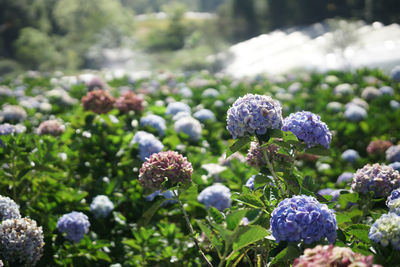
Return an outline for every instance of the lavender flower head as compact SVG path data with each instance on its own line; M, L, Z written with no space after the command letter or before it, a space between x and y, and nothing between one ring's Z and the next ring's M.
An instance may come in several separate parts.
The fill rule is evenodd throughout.
M368 164L362 168L357 170L357 171L354 175L351 187L353 191L363 194L366 194L370 192L374 192L374 198L386 197L396 188L400 187L400 172L396 171L391 167L385 165L376 163L372 165Z
M66 233L66 238L71 241L77 243L82 239L85 234L89 232L90 223L87 216L81 212L79 212L73 211L73 212L66 214L65 214L61 217L59 219L57 223L57 227L60 232L62 232Z
M399 171L400 173L400 162L394 162L388 165L391 167L395 170Z
M39 126L36 132L40 135L44 135L49 134L54 136L58 136L65 132L65 126L60 123L59 121L55 120L49 120L42 122Z
M400 161L400 145L390 146L386 151L386 159L390 162L396 162Z
M329 209L327 205L319 203L315 198L310 196L301 195L285 199L279 203L272 213L270 223L273 236L278 244L281 241L296 242L303 241L307 244L320 241L322 239L326 238L331 243L335 242L337 235L336 231L337 227L336 217L333 210Z
M343 182L347 183L351 181L352 181L354 174L354 173L349 172L345 172L341 174L337 179L336 183L338 183L338 184Z
M165 119L161 117L156 115L151 114L140 118L140 125L143 126L149 126L157 130L160 135L164 135L164 134L166 127L166 123Z
M351 163L355 163L360 157L358 152L356 150L352 149L347 149L342 153L341 158L346 161Z
M246 94L246 95L237 99L227 113L227 129L231 134L234 139L247 135L252 135L257 134L261 135L266 133L268 129L281 129L282 125L282 109L280 103L269 96L260 95Z
M211 110L207 109L201 109L193 114L194 118L195 118L202 122L211 121L215 121L216 119L215 115Z
M3 124L0 124L0 136L4 135L8 135L13 134L17 131L16 130L15 126L11 125L7 123ZM3 145L3 141L1 139L0 142L0 146Z
M353 252L350 248L346 247L341 247L330 245L318 245L313 248L309 248L305 249L303 255L296 259L293 264L293 267L311 267L324 266L328 267L333 266L338 266L345 267L350 266L377 267L382 266L373 264L373 255L366 256Z
M202 127L199 121L189 116L181 118L175 122L174 127L175 131L178 133L183 133L188 135L190 140L194 141L198 141L201 137Z
M391 244L395 250L400 250L400 216L394 213L383 214L379 219L378 218L375 222L371 227L368 235L370 239L374 242L379 244L385 247Z
M200 202L204 204L206 209L210 208L211 206L216 208L217 209L222 212L224 210L230 207L231 205L231 193L229 188L221 184L217 183L215 184L210 186L206 188L198 195L197 200Z
M0 225L0 257L10 262L12 266L19 266L24 265L29 266L33 266L38 262L42 255L44 243L43 240L43 234L42 227L37 227L36 221L26 218L10 219L3 221Z
M139 147L139 158L143 161L144 161L154 153L157 153L161 151L164 147L162 143L152 134L142 131L138 131L134 136L131 142L133 144L134 144L138 143Z
M1 196L0 194L0 222L4 220L11 219L17 219L21 218L19 207L15 202L15 201L9 198L10 197Z
M104 218L108 216L110 212L114 209L114 205L107 196L103 195L98 195L93 199L91 205L90 203L90 208L91 210L94 214L96 218Z
M246 182L245 186L251 189L252 190L254 190L254 185L255 179L257 175L252 175Z
M173 103L169 103L166 109L165 113L166 115L170 115L172 116L178 113L179 112L185 112L189 113L191 112L191 108L186 104L181 102L171 102Z
M292 113L283 122L282 131L290 131L295 134L298 139L304 141L309 148L319 144L329 149L329 145L332 139L332 135L329 130L326 124L320 120L320 116L307 111L300 111L302 112Z
M174 186L180 182L185 183L190 183L193 170L191 163L187 159L180 154L174 151L168 151L166 152L160 152L156 154L151 155L143 164L139 172L139 181L145 188L153 190L158 190L163 189L163 184L167 179L169 186Z

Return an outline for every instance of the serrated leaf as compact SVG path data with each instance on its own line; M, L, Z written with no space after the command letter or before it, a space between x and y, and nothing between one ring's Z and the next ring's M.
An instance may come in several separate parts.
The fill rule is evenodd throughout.
M234 241L232 245L232 247L233 251L237 251L245 247L262 239L270 234L270 232L264 228L258 225L251 225L253 226L248 226L240 229L237 233L237 237Z
M233 145L229 147L228 151L226 153L226 158L227 158L234 153L238 151L243 147L248 144L251 140L250 137L246 136L239 138Z
M244 209L242 210L237 210L232 212L226 216L227 229L234 230L237 228L241 221L248 211L249 210Z
M236 200L245 204L251 207L256 208L264 208L264 203L259 198L254 195L250 193L246 194L242 194L237 197Z
M224 217L222 213L217 209L214 207L210 207L208 210L208 214L213 218L216 223L220 224L224 221Z
M370 243L370 240L368 236L370 226L362 224L355 224L346 228L345 230L347 233L352 235L362 241L366 243Z
M284 249L277 255L274 258L271 262L271 265L281 262L286 261L292 260L300 256L301 254L301 253L300 249L294 246L289 246Z

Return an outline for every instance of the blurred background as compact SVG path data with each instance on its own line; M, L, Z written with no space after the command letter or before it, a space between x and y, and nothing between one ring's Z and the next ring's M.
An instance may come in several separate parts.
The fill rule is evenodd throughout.
M27 70L74 72L81 69L97 69L129 72L173 70L192 71L205 69L215 72L221 71L237 76L255 75L261 73L280 73L304 69L318 70L355 68L367 66L388 69L400 62L400 27L396 24L400 19L400 5L398 0L204 0L0 0L0 75Z

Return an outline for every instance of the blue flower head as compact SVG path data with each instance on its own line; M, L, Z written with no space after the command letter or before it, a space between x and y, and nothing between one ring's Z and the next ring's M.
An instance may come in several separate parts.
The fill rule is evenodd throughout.
M234 139L244 136L257 134L261 135L266 133L268 129L281 129L282 125L282 109L280 103L268 96L248 94L237 99L227 113L227 129L231 134Z
M137 143L139 144L139 156L142 161L144 161L154 153L157 153L161 151L164 147L162 143L152 134L142 131L138 131L135 135L132 140L132 144Z
M251 189L252 190L254 190L254 184L256 176L257 175L252 175L247 181L245 185L247 187Z
M354 104L353 104L346 106L346 109L344 113L345 118L349 121L353 122L357 122L362 120L366 118L367 116L367 112L364 108Z
M215 115L214 114L211 110L207 109L201 109L193 114L194 118L198 119L199 121L204 122L209 120L210 121L215 121L216 119Z
M358 152L356 150L352 149L347 149L342 153L341 158L346 161L351 163L355 163L360 157Z
M292 113L283 122L282 131L290 131L300 140L304 141L308 147L311 147L319 144L329 149L329 145L332 139L332 135L329 130L326 124L320 120L320 116L307 111L300 111L302 112Z
M104 218L107 217L110 212L114 209L114 205L107 196L103 195L99 195L95 197L90 205L90 208L91 210L94 214L96 218L100 218L100 217Z
M400 66L397 66L393 68L391 72L391 78L396 82L400 82Z
M391 167L395 170L399 171L400 173L400 162L399 161L395 161L397 162L394 162L388 165Z
M0 136L3 135L9 135L15 133L16 133L16 129L15 126L14 126L10 124L6 123L4 124L0 124ZM2 139L1 141L0 139L0 145L4 144L3 143Z
M171 102L173 103L169 103L166 109L165 115L170 115L172 116L178 113L179 112L185 112L190 113L191 111L190 107L186 104L181 102Z
M385 247L391 243L395 250L400 250L400 216L394 213L390 212L388 214L384 214L378 219L375 222L371 227L368 235L370 239L376 243L380 244Z
M400 160L400 145L390 146L386 151L386 159L390 162L399 162Z
M174 128L177 133L181 132L188 135L190 140L194 141L198 141L201 137L202 127L199 121L190 116L185 116L176 121L174 125Z
M336 217L333 210L329 209L327 205L319 203L315 198L310 196L301 195L285 199L279 203L272 213L270 223L273 236L278 244L281 241L295 242L304 241L307 245L313 242L317 242L325 238L331 243L335 242L337 235L336 231L337 227Z
M217 183L206 188L199 194L197 200L202 203L204 204L207 209L212 206L216 208L220 211L222 211L231 206L231 193L229 188L221 184Z
M345 172L341 174L337 179L336 183L340 183L344 182L346 183L352 181L354 174L354 173L349 172Z
M66 238L71 241L77 243L83 238L84 234L88 233L90 225L89 221L87 216L81 212L79 212L73 211L73 212L66 214L65 214L60 218L59 219L57 223L57 227L60 232L62 232L66 233Z
M157 130L160 135L164 135L164 134L166 127L166 123L165 119L161 117L156 115L151 114L146 116L145 116L140 119L140 125L143 126L149 126Z
M13 200L8 197L7 197L0 195L0 222L4 220L11 219L17 219L21 218L19 207Z

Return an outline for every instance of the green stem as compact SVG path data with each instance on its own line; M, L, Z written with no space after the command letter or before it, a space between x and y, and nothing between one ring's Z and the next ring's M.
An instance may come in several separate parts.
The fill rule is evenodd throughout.
M201 249L199 243L194 234L193 226L191 224L189 218L179 197L175 190L172 190L177 200L184 215L185 220L187 225L189 229L193 240L195 244L195 245L204 261L206 262L209 267L213 267L213 266L204 253Z

